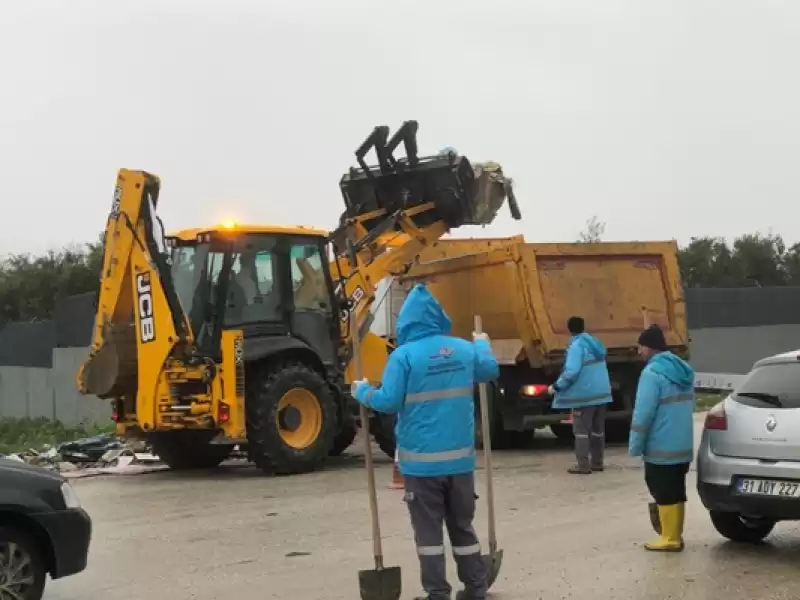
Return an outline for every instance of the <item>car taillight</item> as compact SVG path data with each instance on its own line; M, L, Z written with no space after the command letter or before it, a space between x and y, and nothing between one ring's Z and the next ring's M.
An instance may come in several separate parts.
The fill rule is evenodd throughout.
M709 410L706 416L704 426L705 430L714 430L723 431L727 430L727 419L725 411L724 401L717 404Z
M521 391L523 396L538 396L547 394L548 385L544 384L532 384L523 386Z

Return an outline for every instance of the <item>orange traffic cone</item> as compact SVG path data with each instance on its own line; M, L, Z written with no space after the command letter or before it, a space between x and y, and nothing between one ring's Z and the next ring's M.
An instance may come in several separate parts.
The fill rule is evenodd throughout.
M392 479L388 488L396 490L400 489L404 489L404 482L403 477L399 470L398 465L398 454L396 450L393 465Z

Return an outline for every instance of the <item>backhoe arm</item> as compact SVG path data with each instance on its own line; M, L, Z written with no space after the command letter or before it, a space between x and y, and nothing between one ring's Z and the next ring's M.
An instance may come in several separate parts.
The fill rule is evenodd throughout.
M104 398L135 398L138 390L143 390L148 397L155 397L159 379L167 360L178 346L192 346L192 333L173 286L169 262L164 245L163 229L155 213L160 189L160 178L145 172L122 169L118 174L113 203L105 231L102 266L96 316L90 353L77 375L78 389L85 394L91 394Z
M346 367L346 380L352 380L353 335L359 335L363 376L372 381L379 381L391 346L389 342L369 332L373 319L371 310L376 300L376 287L383 278L403 276L424 250L451 230L466 225L486 225L492 222L507 199L513 219L520 219L521 215L513 193L512 181L504 176L500 165L491 162L474 165L451 149L436 156L418 158L416 138L417 122L408 120L390 140L387 127L378 127L355 153L361 169L353 169L339 182L347 209L340 219L341 227L330 236L335 256L331 269L344 309L341 317L342 359ZM374 149L379 165L368 167L363 158L370 149ZM392 155L401 142L405 144L406 157L397 159ZM356 311L357 331L351 331L350 311Z

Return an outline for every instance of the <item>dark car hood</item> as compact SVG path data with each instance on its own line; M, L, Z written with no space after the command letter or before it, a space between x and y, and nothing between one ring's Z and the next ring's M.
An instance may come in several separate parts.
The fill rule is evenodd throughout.
M43 479L49 479L59 483L65 481L65 478L58 473L54 471L15 460L4 458L0 458L0 483L4 474L13 475L17 477L23 477L27 475Z

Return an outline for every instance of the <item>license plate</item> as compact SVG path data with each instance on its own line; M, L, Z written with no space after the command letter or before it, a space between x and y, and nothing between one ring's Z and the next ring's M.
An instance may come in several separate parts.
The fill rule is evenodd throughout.
M739 493L749 495L781 497L796 498L800 498L800 482L774 480L756 479L740 478L738 484Z

